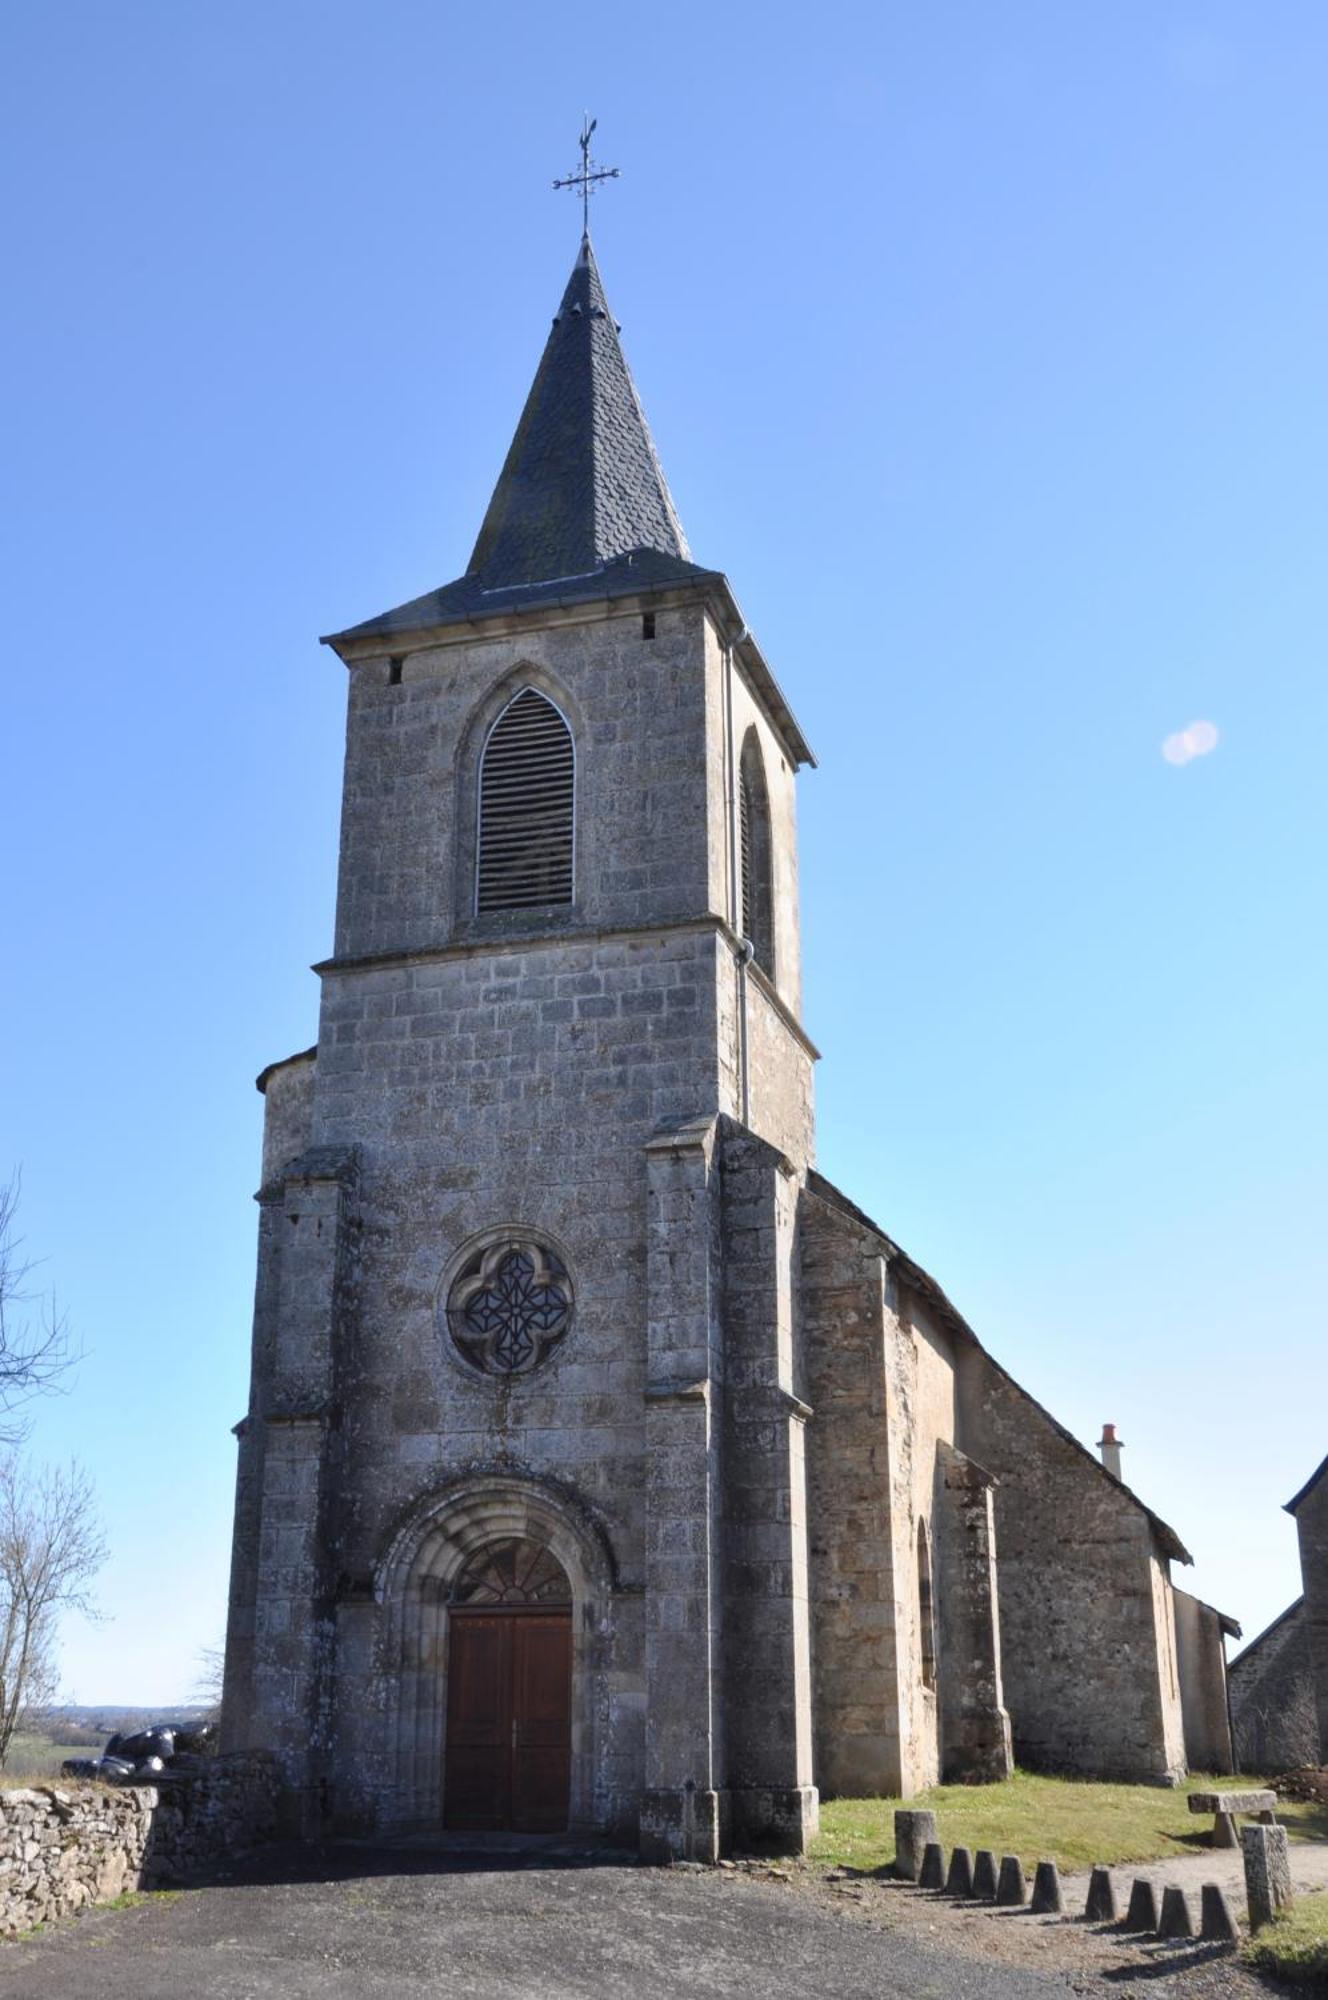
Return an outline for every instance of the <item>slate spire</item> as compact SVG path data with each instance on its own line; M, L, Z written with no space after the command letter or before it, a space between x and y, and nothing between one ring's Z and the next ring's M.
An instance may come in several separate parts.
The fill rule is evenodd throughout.
M589 236L585 236L465 574L488 590L584 577L634 550L648 550L689 563L689 552L604 293Z

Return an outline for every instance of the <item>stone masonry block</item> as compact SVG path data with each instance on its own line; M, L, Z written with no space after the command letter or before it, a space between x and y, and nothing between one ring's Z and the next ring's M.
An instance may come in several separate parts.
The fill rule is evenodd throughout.
M952 1850L945 1886L947 1895L963 1898L971 1898L974 1892L974 1873L972 1851L966 1847L960 1846Z
M1256 1932L1293 1899L1286 1828L1275 1825L1254 1824L1243 1827L1241 1833L1250 1928Z
M997 1867L996 1858L992 1850L981 1849L974 1855L973 1894L976 1899L994 1902L997 1892Z
M1085 1919L1091 1922L1115 1923L1119 1917L1116 1893L1110 1870L1098 1864L1092 1869L1085 1910Z
M1157 1893L1154 1883L1149 1878L1135 1878L1132 1885L1124 1926L1125 1931L1132 1933L1156 1933L1159 1922L1159 1911Z
M902 1880L918 1881L926 1847L937 1839L937 1821L934 1812L924 1810L898 1809L894 1816L896 1855L894 1871Z
M1158 1931L1159 1937L1175 1940L1192 1938L1195 1934L1193 1920L1188 1901L1183 1889L1177 1885L1166 1885L1164 1889Z
M998 1878L996 1900L998 1905L1008 1907L1022 1907L1026 1899L1026 1885L1023 1867L1019 1857L1006 1855L1001 1858Z
M1030 1909L1033 1914L1062 1914L1064 1910L1063 1895L1057 1866L1054 1861L1042 1860L1037 1863Z

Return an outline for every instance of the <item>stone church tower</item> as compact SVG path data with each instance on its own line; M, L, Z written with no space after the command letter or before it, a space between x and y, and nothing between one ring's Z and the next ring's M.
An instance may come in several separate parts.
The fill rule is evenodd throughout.
M798 1850L816 1826L818 1790L908 1792L940 1773L1003 1776L1014 1745L1032 1761L1173 1780L1185 1765L1170 1531L998 1369L936 1285L813 1168L812 1046L801 1021L795 775L811 754L722 573L693 563L585 240L464 577L328 640L350 672L336 945L323 965L318 1046L262 1073L266 1108L251 1402L240 1437L225 1706L229 1746L268 1745L282 1760L294 1824L307 1831L580 1830L640 1841L646 1854L713 1858L728 1841Z

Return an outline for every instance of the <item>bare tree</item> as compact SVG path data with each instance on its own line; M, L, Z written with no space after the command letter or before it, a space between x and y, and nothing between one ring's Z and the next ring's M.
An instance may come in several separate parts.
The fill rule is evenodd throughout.
M220 1726L224 1677L225 1651L224 1637L213 1644L200 1648L198 1655L198 1676L194 1691L206 1705L203 1721Z
M12 1444L26 1433L27 1424L14 1413L31 1397L54 1388L74 1360L66 1317L58 1308L54 1293L40 1298L29 1282L34 1266L22 1256L22 1239L14 1233L21 1183L17 1171L0 1188L0 1444Z
M59 1673L55 1644L60 1613L70 1609L90 1610L89 1585L106 1554L91 1483L79 1466L31 1471L12 1451L0 1461L0 1770L4 1765L14 1733L31 1711L53 1698Z

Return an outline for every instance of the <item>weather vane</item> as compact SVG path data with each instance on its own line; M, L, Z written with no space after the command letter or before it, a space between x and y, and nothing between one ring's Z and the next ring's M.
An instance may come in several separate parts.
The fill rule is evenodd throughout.
M598 122L586 113L579 142L582 158L580 171L553 182L554 189L580 189L583 211L583 235L589 235L589 199L597 184L620 176L620 168L602 169L590 157L590 141Z

